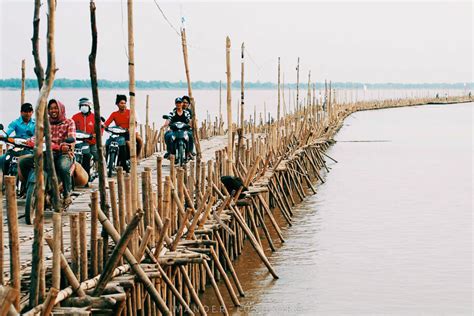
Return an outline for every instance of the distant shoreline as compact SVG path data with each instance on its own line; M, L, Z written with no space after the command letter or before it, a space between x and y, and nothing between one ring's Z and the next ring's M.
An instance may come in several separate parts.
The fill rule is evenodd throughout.
M331 87L335 89L365 89L369 90L378 89L458 89L472 90L474 83L372 83L350 82L332 82ZM177 82L159 81L142 81L138 80L136 83L136 89L141 90L166 90L187 89L187 83L182 81ZM54 89L90 89L90 80L70 79L59 78L54 81ZM119 81L99 80L99 89L128 89L128 81ZM21 90L21 79L17 78L0 79L0 90ZM278 88L277 84L272 82L245 82L245 89L252 90L268 90ZM191 83L194 90L218 90L221 84L216 81L196 81ZM37 89L37 83L36 79L26 79L25 84L25 89ZM233 81L232 88L240 89L240 81ZM324 83L317 82L314 87L319 90L324 88ZM296 89L296 83L285 84L285 88ZM300 82L300 88L302 91L308 88L307 83ZM226 89L226 84L222 82L222 89Z

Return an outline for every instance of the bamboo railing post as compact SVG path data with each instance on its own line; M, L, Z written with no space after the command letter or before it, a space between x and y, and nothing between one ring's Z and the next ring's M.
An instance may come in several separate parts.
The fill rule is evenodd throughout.
M242 43L241 50L241 102L240 107L241 105L240 116L240 128L244 129L244 67L245 63L244 52L245 48L244 47L244 43Z
M120 228L119 232L123 232L125 230L126 226L125 219L126 217L125 198L124 175L123 168L120 166L116 168L117 170L117 175L118 207L118 216L119 220ZM112 197L110 201L113 201Z
M157 209L159 214L162 218L164 217L163 208L163 184L162 165L163 157L158 155L157 160Z
M87 227L86 218L86 214L85 212L81 212L80 214L79 212L79 224L80 246L80 270L81 268L80 277L81 282L87 280L88 278L88 262L87 239L87 235L86 231Z
M228 131L227 129L228 137L228 142L227 146L228 154L228 160L229 158L228 166L232 164L233 158L233 138L232 133L233 135L232 112L232 107L231 102L232 104L231 87L231 67L230 58L231 42L229 37L227 35L226 40L226 65L227 87L227 123ZM232 168L228 168L228 175L232 175Z
M116 191L115 186L115 181L113 180L109 180L108 183L109 188L110 204L111 206L113 223L115 228L119 233L120 234L121 233L120 226L120 221L118 212L117 199Z
M77 278L81 280L80 256L79 251L80 253L80 244L79 223L79 214L69 214L70 231L70 235L71 257L71 261L72 269Z
M296 108L298 112L300 110L299 105L299 80L300 62L300 58L298 57L296 72L297 70L297 77L296 94Z
M92 191L91 196L91 231L90 235L91 253L91 267L92 275L95 276L99 273L98 261L98 251L99 253L97 238L97 231L99 204L98 197L99 191Z
M129 145L130 152L131 176L132 210L134 213L138 208L138 200L137 162L136 139L136 130L135 107L135 77L134 34L133 11L133 0L127 0L128 31L128 53L129 61L128 65L129 75L130 118L129 131L130 138Z
M4 176L6 196L6 201L8 225L10 257L10 278L12 287L20 293L20 259L19 244L18 221L18 217L16 193L16 178L13 176ZM14 303L16 310L19 311L20 305L20 301L19 296L17 296Z
M53 212L53 246L52 250L53 254L52 275L52 287L60 290L61 284L61 255L62 233L62 214L58 212Z
M20 103L21 105L25 103L25 77L26 79L25 72L25 59L22 60L21 71L21 99Z
M58 294L59 290L53 287L51 287L47 297L44 303L43 304L43 308L41 314L41 316L47 316L51 315L52 310L55 304L55 301Z

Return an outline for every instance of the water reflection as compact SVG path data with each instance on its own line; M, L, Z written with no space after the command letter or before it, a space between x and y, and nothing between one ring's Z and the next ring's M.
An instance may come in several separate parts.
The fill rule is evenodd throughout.
M358 113L348 118L337 137L340 141L327 152L340 163L330 163L332 168L325 184L319 186L317 195L308 198L294 210L293 227L284 229L285 244L279 244L276 253L266 252L281 279L274 281L248 244L243 256L236 263L236 269L246 294L241 300L243 308L232 308L231 313L238 315L472 315L472 158L473 154L472 113L474 103L448 106L429 106ZM204 299L205 304L219 306L209 290ZM230 299L227 295L225 299L231 309ZM226 289L221 285L221 291L225 295ZM373 142L369 140L387 140L383 142ZM366 142L352 142L359 139Z

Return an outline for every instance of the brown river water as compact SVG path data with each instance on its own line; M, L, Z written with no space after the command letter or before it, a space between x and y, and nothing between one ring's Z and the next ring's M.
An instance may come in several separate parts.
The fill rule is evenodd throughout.
M455 105L440 105L361 112L349 116L336 137L337 143L327 153L339 163L329 162L331 170L326 176L326 183L318 186L318 194L309 197L294 209L293 227L284 229L285 243L280 245L275 253L267 249L267 253L280 278L274 281L248 243L242 256L236 261L236 269L246 294L246 298L241 298L242 307L234 308L223 284L219 287L233 315L473 315L472 178L473 137L472 128L474 103ZM208 288L203 301L211 314L220 310L212 288ZM280 220L282 228L287 226Z

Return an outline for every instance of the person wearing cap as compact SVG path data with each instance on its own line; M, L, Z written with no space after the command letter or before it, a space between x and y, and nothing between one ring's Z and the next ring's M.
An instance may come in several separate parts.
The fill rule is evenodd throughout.
M115 103L119 109L116 111L111 113L111 114L104 124L105 127L107 127L113 122L118 126L124 129L129 130L130 124L130 111L127 107L127 99L126 95L121 95L117 94ZM120 146L123 148L119 148L119 158L120 164L124 169L127 173L129 171L126 162L130 157L129 149L124 146ZM138 158L140 155L142 144L143 143L141 137L136 132L136 154ZM128 145L129 137L129 133L124 135Z
M181 122L189 124L191 119L190 113L183 108L183 99L179 97L175 99L175 106L176 106L170 114L170 119L165 121L164 127L166 127L173 123L177 122ZM174 153L175 149L173 147L172 135L173 133L170 129L164 134L165 142L167 146L167 153L165 153L164 158L167 159L170 155L170 153ZM189 138L192 139L192 134L188 131ZM188 140L188 152L189 150L190 143Z
M33 117L33 106L29 103L25 103L21 105L20 116L9 124L7 128L4 132L2 136L6 137L10 137L14 133L15 137L28 139L34 136L35 130L35 121ZM0 158L0 170L2 170L4 174L8 174L8 169L9 167L5 160L6 155L2 155ZM29 153L29 150L25 150L26 153Z
M82 162L83 167L90 177L91 155L94 161L98 161L98 153L96 144L95 129L95 119L94 114L91 110L92 104L91 100L87 98L81 98L78 105L80 112L73 115L71 119L73 120L76 126L76 131L81 131L92 135L93 138L85 141L89 144L90 151L90 155L84 155Z

